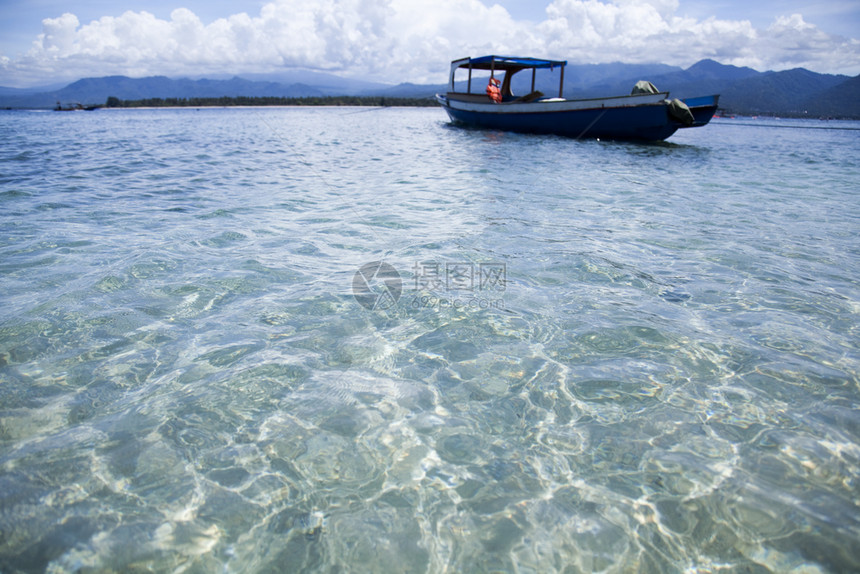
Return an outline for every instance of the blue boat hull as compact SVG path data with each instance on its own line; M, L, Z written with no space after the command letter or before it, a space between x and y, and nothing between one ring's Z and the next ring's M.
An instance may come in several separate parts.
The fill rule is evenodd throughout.
M667 107L664 103L633 106L555 111L506 112L502 106L485 111L462 110L452 107L444 97L437 98L453 122L470 126L528 133L553 134L577 138L595 138L629 140L658 141L668 138L681 128L702 126L708 123L717 109L717 96L684 100L693 115L693 123L688 125L671 117Z

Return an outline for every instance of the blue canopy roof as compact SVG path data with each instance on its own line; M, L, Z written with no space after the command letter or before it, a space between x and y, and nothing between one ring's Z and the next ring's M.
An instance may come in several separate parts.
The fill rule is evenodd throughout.
M512 68L551 68L559 66L564 66L568 62L561 60L552 60L524 57L513 57L493 55L489 55L475 58L466 58L451 62L459 67L471 67L475 69L497 69L502 70Z

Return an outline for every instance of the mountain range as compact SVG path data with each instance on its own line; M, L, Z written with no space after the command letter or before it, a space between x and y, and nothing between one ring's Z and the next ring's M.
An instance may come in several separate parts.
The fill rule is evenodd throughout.
M776 72L761 72L748 68L721 64L712 60L702 60L686 69L660 64L643 65L618 63L589 65L568 65L565 69L565 97L598 97L629 93L636 80L649 80L662 91L670 91L672 97L680 98L717 93L721 95L720 105L724 112L742 115L779 115L860 119L860 77L816 73L802 68ZM302 71L286 71L276 74L235 76L228 78L174 79L162 76L135 78L120 76L81 79L63 87L21 89L0 87L0 109L53 108L59 101L64 105L75 103L89 105L105 103L108 97L130 100L157 98L232 97L242 96L259 97L267 96L284 97L371 96L422 98L446 91L448 86L406 83L392 85L346 78L318 72ZM557 75L537 84L536 88L549 94L557 92ZM514 93L525 93L530 90L531 78L515 76ZM471 89L481 91L480 80L475 80Z

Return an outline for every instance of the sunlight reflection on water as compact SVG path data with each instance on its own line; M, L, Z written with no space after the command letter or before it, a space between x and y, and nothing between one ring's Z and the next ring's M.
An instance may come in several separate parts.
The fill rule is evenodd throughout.
M685 572L714 570L839 572L860 569L857 485L860 472L858 399L857 178L858 139L849 130L774 130L724 121L656 145L582 141L457 129L437 110L380 109L351 115L344 109L111 110L92 114L0 114L2 133L0 271L4 302L0 316L0 570L387 571ZM353 294L356 270L376 260L396 268L403 286L392 306L369 311Z

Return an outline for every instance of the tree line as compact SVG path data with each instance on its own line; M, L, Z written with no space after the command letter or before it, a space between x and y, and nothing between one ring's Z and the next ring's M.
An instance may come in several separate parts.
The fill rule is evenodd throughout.
M431 97L415 98L375 96L334 96L288 97L266 96L237 96L174 98L148 98L136 100L123 100L110 95L105 104L106 108L168 107L223 107L246 106L358 106L395 107L428 107L437 105L436 101Z

